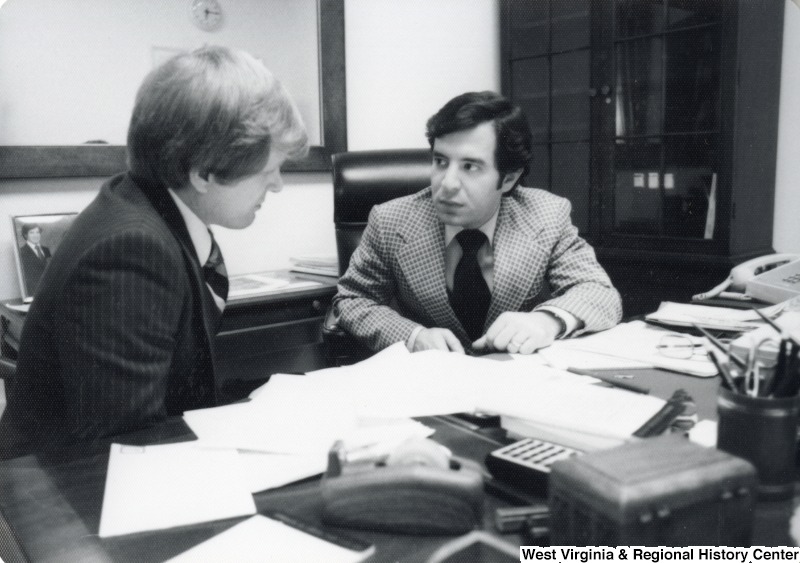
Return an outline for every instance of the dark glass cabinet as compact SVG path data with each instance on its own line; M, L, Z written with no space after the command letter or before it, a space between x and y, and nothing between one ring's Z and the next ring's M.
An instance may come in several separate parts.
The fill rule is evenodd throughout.
M653 310L661 299L684 300L722 280L733 264L771 251L778 107L784 2L774 0L503 0L501 4L502 90L525 109L534 135L534 161L526 185L544 188L572 200L574 222L593 246L624 298L626 315Z

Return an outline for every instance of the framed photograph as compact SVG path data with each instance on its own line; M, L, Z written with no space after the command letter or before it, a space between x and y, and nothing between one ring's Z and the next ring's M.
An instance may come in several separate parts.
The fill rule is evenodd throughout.
M77 212L21 216L12 217L12 224L16 243L14 247L18 274L23 300L29 303L33 298L40 279L66 232L78 214Z

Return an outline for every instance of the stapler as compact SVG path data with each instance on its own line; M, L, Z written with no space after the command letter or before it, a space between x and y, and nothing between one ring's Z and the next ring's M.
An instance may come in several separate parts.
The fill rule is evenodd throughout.
M399 446L392 452L371 458L349 454L341 440L336 442L329 453L328 467L322 481L323 521L333 525L378 531L424 535L461 534L468 532L481 523L483 511L483 480L480 466L474 462L453 457L443 447L428 439L415 439Z

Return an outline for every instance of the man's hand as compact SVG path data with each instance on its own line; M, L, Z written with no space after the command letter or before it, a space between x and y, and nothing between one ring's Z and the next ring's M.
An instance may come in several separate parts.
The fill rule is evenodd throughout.
M418 333L414 342L412 352L427 350L440 350L457 352L463 354L465 353L464 349L459 340L449 329L437 328L426 328Z
M513 353L530 354L539 349L549 346L555 339L561 329L561 323L549 314L541 312L506 312L501 314L482 337L473 343L473 348L480 350L489 350Z

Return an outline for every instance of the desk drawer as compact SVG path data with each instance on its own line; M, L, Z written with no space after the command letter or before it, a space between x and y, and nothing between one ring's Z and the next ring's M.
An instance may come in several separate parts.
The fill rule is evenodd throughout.
M229 304L224 313L221 325L220 332L225 333L245 329L314 318L323 317L332 300L332 295L326 295L312 298L307 297L262 303L241 305L234 302Z
M252 357L261 356L277 351L293 349L309 344L317 344L322 342L321 335L323 316L315 317L264 326L258 326L225 331L218 334L216 340L216 352L219 359Z

